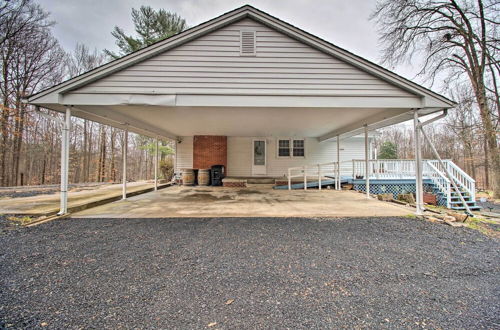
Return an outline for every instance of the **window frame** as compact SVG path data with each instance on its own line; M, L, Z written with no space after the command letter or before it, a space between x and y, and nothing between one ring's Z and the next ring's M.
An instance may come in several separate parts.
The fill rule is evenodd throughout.
M305 139L303 138L295 138L291 139L291 147L292 157L295 158L305 158L306 152L306 146ZM295 149L294 142L297 141L302 141L303 146L300 149L304 150L303 151L303 155L301 156L295 156L294 152L296 148ZM299 149L298 147L297 149Z
M278 137L276 140L276 157L280 159L285 158L283 159L290 158L306 158L306 139L304 138L283 137L282 137ZM294 141L303 141L303 145L304 155L302 156L294 156ZM280 156L279 152L280 148L280 144L279 146L280 141L282 141L284 140L288 141L289 149L289 155L287 156Z
M279 138L277 139L276 150L276 154L278 158L291 158L291 150L290 139L288 138ZM280 147L280 141L288 141L288 156L281 156L279 152L281 148Z

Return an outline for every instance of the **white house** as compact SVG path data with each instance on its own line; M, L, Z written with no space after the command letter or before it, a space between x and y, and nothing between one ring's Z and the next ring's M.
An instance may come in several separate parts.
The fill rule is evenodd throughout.
M178 137L176 170L179 174L185 168L209 168L213 165L226 165L226 177L258 177L281 178L286 177L289 168L315 164L337 162L337 143L334 139L320 143L316 138L297 135L278 135L271 134L264 136L195 136ZM354 159L364 159L365 148L363 136L349 137L342 141L340 147L340 161L350 161ZM351 175L352 167L347 164L342 169L342 175ZM218 141L220 148L214 148L211 142L215 137Z
M281 177L287 174L288 168L307 165L340 160L366 159L370 152L365 147L365 139L359 135L378 128L412 119L445 110L454 106L454 102L379 66L253 7L246 5L39 93L28 98L29 103L80 117L85 118L153 137L174 139L177 143L177 170L184 168L206 168L216 164L226 165L228 175L238 177ZM68 165L63 152L63 167Z

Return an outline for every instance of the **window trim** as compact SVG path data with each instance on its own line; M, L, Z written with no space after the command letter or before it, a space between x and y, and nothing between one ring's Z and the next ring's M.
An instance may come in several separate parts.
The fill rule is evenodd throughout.
M306 144L306 140L305 138L285 137L279 137L277 138L276 139L276 156L278 159L297 158L302 159L306 158L306 148L307 150ZM297 140L303 141L304 147L303 146L304 152L304 156L294 156L293 153L294 148L293 145L293 141L294 141ZM288 140L289 142L289 156L280 156L279 153L279 142L282 140Z
M292 157L295 158L305 158L306 152L306 143L305 138L293 138L291 139L292 141L291 145ZM304 155L302 156L295 156L293 153L295 149L294 145L294 141L302 141L303 143L303 147L302 147Z
M279 158L290 158L292 157L291 148L291 143L290 138L277 138L276 145L276 156ZM288 143L289 155L287 156L280 156L279 152L280 148L279 144L281 140L282 141L286 141L284 140L288 141L289 145Z

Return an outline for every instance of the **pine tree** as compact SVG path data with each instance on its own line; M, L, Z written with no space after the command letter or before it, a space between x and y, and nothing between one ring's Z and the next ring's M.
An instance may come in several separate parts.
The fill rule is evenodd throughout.
M397 159L397 148L395 144L389 141L385 141L381 146L378 154L378 158L381 159Z
M165 39L186 29L187 25L185 19L181 18L178 14L169 12L163 9L155 10L149 6L141 6L139 9L132 8L132 19L137 36L127 35L123 29L117 26L114 29L111 33L116 39L116 44L121 51L117 54L109 50L105 50L106 54L115 59L141 49L154 43Z

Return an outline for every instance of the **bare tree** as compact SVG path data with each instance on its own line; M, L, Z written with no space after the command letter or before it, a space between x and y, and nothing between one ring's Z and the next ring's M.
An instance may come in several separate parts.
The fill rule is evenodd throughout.
M19 174L19 163L27 110L27 106L22 102L22 98L40 89L47 87L55 76L62 79L63 75L63 68L60 63L60 59L64 56L64 52L56 40L44 26L38 29L33 29L27 33L20 33L15 40L17 44L10 67L11 75L11 87L15 94L14 104L15 108L14 129L13 135L12 178L14 186L18 184Z
M105 54L100 52L95 48L92 52L89 47L81 43L77 43L75 48L73 52L69 54L66 58L66 63L67 71L69 78L71 78L91 70L105 63L106 62L106 58Z
M383 53L383 62L395 65L406 60L410 61L420 58L424 59L420 75L430 78L432 82L439 76L447 78L447 83L464 80L468 82L473 90L488 146L494 180L494 191L496 196L500 198L500 152L498 143L497 130L499 122L498 94L497 83L500 73L500 64L498 60L499 42L500 38L498 28L499 22L500 2L496 0L380 0L372 17L380 25L381 40L385 46Z
M20 152L22 143L27 107L20 101L23 97L51 84L57 79L61 79L59 62L63 53L57 42L50 33L50 28L53 24L48 18L48 13L42 10L40 6L28 1L11 1L0 6L2 19L0 26L1 32L0 45L2 72L0 88L2 101L1 132L2 132L0 162L0 183L4 185L18 182ZM7 151L10 144L12 151L11 175L6 177L7 159Z
M41 26L48 27L54 24L48 20L49 14L31 0L0 0L0 48L8 40L16 37L17 34L34 29L38 28Z
M478 119L473 92L469 86L465 86L457 85L455 89L451 91L453 99L457 100L457 105L455 109L447 118L446 127L451 130L458 139L459 144L462 148L463 159L463 163L465 171L471 174L474 179L476 179L476 170L477 160L474 151L478 145L477 141L474 137L478 135L482 136L482 132L479 117Z
M95 48L92 52L85 44L78 43L72 53L67 54L65 62L68 76L71 78L89 71L105 63L106 62L106 58L105 54L100 52ZM78 172L82 174L77 179L87 182L89 179L90 163L92 146L91 137L92 129L89 121L85 119L83 122L83 145L79 154L79 165ZM81 122L79 119L73 118L73 122Z

